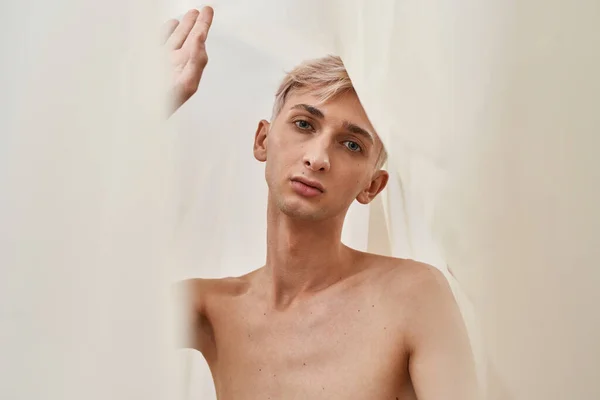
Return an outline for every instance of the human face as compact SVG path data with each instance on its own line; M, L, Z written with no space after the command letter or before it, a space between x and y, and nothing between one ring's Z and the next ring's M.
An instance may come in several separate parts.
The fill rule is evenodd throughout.
M266 162L265 175L270 193L270 198L282 212L289 216L306 220L322 220L345 214L354 199L364 204L369 203L385 186L388 177L386 171L376 170L376 165L382 146L355 93L349 92L337 96L325 103L319 103L318 99L309 92L291 92L279 114L271 124L261 120L255 139L254 152L256 159Z

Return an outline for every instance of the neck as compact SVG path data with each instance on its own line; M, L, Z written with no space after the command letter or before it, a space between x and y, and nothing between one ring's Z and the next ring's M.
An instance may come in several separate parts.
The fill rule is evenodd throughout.
M341 237L344 215L321 221L312 221L295 219L283 214L270 200L267 212L267 257L265 269L267 281L272 290L272 299L275 307L284 307L290 304L298 297L322 290L341 280L350 267L351 250L341 243Z

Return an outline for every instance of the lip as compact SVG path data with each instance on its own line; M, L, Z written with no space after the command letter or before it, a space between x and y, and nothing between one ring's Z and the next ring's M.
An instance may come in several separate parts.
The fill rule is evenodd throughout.
M310 180L303 177L295 177L290 180L295 181L302 183L306 185L314 188L320 191L320 192L324 192L325 191L323 186L319 182Z

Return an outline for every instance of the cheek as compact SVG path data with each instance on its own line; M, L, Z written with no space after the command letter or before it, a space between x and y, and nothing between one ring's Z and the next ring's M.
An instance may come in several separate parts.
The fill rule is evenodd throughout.
M368 186L369 182L367 175L364 172L364 166L360 165L355 168L349 168L344 171L340 174L336 174L335 181L339 190L344 193L348 196L355 196Z
M290 172L291 167L294 165L294 158L293 154L290 154L290 146L287 146L279 140L275 139L269 142L268 147L267 159L265 169L266 178L268 182L273 183L286 177Z
M288 138L279 136L271 137L268 146L268 161L273 161L272 164L281 167L292 166L298 163L298 161L302 159L304 148L304 144L300 143L294 142Z

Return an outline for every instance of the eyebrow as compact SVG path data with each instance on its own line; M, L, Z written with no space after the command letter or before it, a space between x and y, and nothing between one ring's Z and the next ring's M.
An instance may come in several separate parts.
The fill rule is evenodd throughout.
M343 124L344 128L350 132L356 134L363 136L364 136L372 143L374 143L374 139L373 135L364 129L354 124L344 120Z
M324 113L317 108L306 104L298 104L294 106L293 105L292 109L301 109L306 111L318 118L324 118Z
M343 125L344 129L352 133L360 135L366 137L371 143L375 142L373 134L355 124L351 123L347 121L343 121ZM300 109L306 111L315 117L322 119L326 117L323 112L317 108L313 106L305 104L298 104L294 106L293 105L292 109Z

